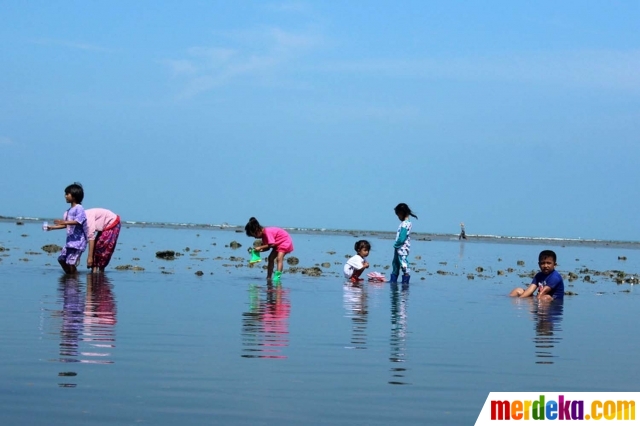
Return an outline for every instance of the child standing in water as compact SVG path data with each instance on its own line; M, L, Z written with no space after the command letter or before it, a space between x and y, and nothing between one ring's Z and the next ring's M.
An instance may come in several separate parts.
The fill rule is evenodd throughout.
M275 283L280 282L281 276L283 269L283 262L285 255L292 252L294 248L292 240L290 236L285 230L275 227L262 227L255 217L251 217L245 227L246 235L255 238L260 238L262 241L262 245L253 248L260 253L272 249L268 257L267 276L267 280L271 280ZM277 259L277 270L273 275L274 263Z
M65 200L72 206L65 212L62 220L58 219L54 220L54 226L47 226L46 230L61 229L66 229L67 233L66 244L62 249L60 254L58 260L66 274L76 274L79 260L87 245L87 240L84 229L87 221L85 212L81 204L83 200L84 196L82 185L76 182L70 185L65 188Z
M392 270L390 282L396 285L399 275L401 269L402 271L402 284L409 284L410 277L408 263L408 258L410 250L410 234L412 226L410 221L410 217L418 218L411 210L408 205L404 203L400 203L395 207L394 211L398 218L401 222L398 228L395 242L394 243L394 255L392 263Z
M369 254L371 247L370 243L365 240L360 240L356 242L354 248L357 254L349 258L343 269L345 277L353 283L364 281L360 276L369 265L369 264L366 258Z

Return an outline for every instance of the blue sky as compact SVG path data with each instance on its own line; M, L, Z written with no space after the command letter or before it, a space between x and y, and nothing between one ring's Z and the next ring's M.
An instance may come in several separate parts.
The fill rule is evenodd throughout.
M0 1L0 166L0 215L57 217L67 208L62 194L68 184L79 180L86 189L85 207L107 207L128 220L243 224L253 215L266 225L395 231L398 222L392 207L406 201L418 214L415 231L456 233L462 220L471 234L640 240L640 186L640 1L530 1L526 2L372 1L261 2L253 1L113 2Z

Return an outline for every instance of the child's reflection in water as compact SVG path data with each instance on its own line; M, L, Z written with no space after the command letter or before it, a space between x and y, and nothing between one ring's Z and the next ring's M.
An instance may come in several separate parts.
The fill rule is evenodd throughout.
M535 347L535 364L553 364L555 356L551 350L563 339L559 336L562 331L561 324L563 313L563 299L559 299L551 301L540 301L535 298L513 298L512 301L516 306L526 308L529 312L534 322L534 327L535 335L533 339Z
M409 284L403 284L400 290L397 284L391 283L390 290L391 304L390 302L391 314L390 359L392 363L391 373L392 377L388 384L399 385L411 384L406 381L405 375L408 369L400 364L406 362L407 315L407 306L409 294Z
M563 312L563 298L548 302L540 301L536 302L532 300L531 311L535 324L535 333L534 342L536 349L536 364L553 364L553 360L556 356L553 355L552 350L561 340L558 333L562 331L561 324Z
M346 282L343 286L343 303L346 317L352 319L352 327L351 346L347 348L356 349L366 349L367 341L368 307L368 297L366 284L358 282L359 283Z
M262 358L283 359L287 357L282 354L282 348L288 347L288 322L291 307L288 297L289 291L282 288L282 286L269 283L266 288L251 284L249 291L250 300L248 312L243 313L243 324L242 328L243 340L243 350L242 357L251 358Z
M53 316L60 316L61 322L59 352L60 355L59 362L66 363L73 363L78 362L80 336L82 332L83 322L84 302L79 284L78 275L64 275L60 277L58 289L59 297L62 302L62 311L53 311ZM58 377L73 377L77 376L77 371L64 371L58 373ZM58 383L59 387L76 387L75 379L73 383Z
M82 291L80 281L83 277L79 275L65 275L60 278L58 290L59 298L62 302L62 311L54 311L53 316L61 317L60 346L60 355L59 362L71 363L110 364L114 362L105 358L110 355L104 348L115 348L115 339L114 326L116 322L116 307L111 284L105 274L87 274L86 295ZM78 372L72 371L59 372L59 377L76 377ZM59 387L76 387L77 383L59 383ZM90 350L80 350L85 341Z
M62 309L59 313L62 320L60 336L61 334L60 351L60 362L79 362L76 358L79 354L79 342L83 326L84 304L83 296L80 287L78 275L64 275L60 278L59 289L59 294L62 301Z
M113 286L106 274L95 273L87 275L86 299L84 317L84 334L83 341L90 342L91 347L95 348L93 352L83 352L83 355L93 357L106 357L110 355L106 350L115 347L115 325L117 321L116 314L117 310L115 300L113 293ZM112 363L112 361L104 359L97 359L92 361L86 360L81 362L106 363Z

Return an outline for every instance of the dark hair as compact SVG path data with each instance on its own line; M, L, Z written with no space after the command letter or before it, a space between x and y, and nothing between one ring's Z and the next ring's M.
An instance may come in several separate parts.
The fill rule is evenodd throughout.
M258 234L263 228L255 217L251 217L245 227L245 231L247 236L254 237L256 237Z
M366 240L360 240L355 243L354 248L355 251L358 252L362 249L370 250L372 248L371 247L370 243Z
M557 261L557 257L555 252L551 250L544 250L540 252L539 257L539 262L545 258L551 257L552 258L554 263L558 262Z
M81 204L83 200L84 196L84 193L82 185L78 182L74 182L74 183L70 185L65 188L65 194L70 194L75 202L79 204Z
M415 217L417 220L418 218L411 210L408 205L404 203L399 203L394 209L394 210L397 215L401 215L404 217L410 216Z

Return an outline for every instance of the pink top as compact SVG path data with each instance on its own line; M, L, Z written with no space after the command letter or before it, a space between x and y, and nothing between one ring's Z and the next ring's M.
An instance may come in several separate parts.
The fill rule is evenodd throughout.
M87 234L88 240L95 240L95 233L104 231L108 227L117 220L119 220L119 216L109 210L101 208L86 209L85 212L87 219Z
M292 240L289 234L284 230L280 228L274 227L267 227L263 229L262 240L263 244L275 245L277 252L290 253L294 249Z

